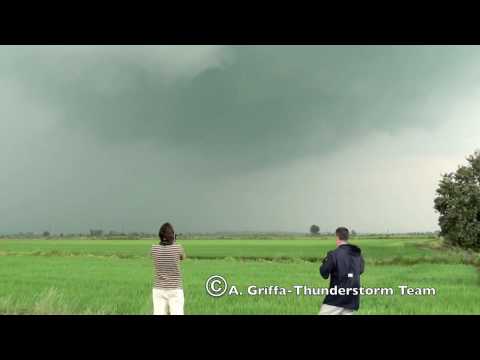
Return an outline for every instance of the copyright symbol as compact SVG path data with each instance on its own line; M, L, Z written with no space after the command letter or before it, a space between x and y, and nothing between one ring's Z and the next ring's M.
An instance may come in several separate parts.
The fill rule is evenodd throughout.
M220 297L224 295L226 293L228 285L226 280L221 276L217 275L212 275L214 276L209 277L206 282L205 285L206 290L209 295L213 297Z

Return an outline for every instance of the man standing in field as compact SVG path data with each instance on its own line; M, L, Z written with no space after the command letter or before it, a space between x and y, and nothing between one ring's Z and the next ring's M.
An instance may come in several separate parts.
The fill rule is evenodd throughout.
M153 303L154 311L154 315L184 315L184 297L180 267L180 261L185 259L186 256L182 246L175 243L176 238L174 230L170 223L164 223L159 230L160 245L152 245L151 253L153 258L154 272Z
M330 282L329 293L325 298L320 310L319 315L351 315L359 309L360 287L360 276L364 271L364 261L359 247L354 245L348 244L349 235L349 231L346 227L341 227L336 230L336 242L337 248L329 252L323 261L320 270L321 276L326 280L330 275ZM336 294L332 294L332 289L336 289Z

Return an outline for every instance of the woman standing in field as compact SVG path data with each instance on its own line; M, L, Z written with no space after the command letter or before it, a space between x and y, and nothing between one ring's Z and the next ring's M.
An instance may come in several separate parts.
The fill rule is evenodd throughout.
M173 227L170 223L166 223L161 226L159 232L160 244L152 246L151 252L154 266L154 276L153 299L154 315L184 315L184 297L181 272L180 269L180 261L185 259L186 257L183 247L176 243L176 236Z

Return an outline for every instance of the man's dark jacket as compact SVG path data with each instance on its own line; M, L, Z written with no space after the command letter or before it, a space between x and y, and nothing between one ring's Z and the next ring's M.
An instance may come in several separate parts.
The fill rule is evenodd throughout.
M330 275L330 289L337 287L337 291L341 288L356 288L358 293L356 296L351 290L350 295L334 295L328 294L325 298L323 303L326 304L353 310L359 310L360 275L364 272L364 261L361 255L361 249L355 245L345 244L337 247L334 251L330 251L324 259L320 268L320 274L326 280Z

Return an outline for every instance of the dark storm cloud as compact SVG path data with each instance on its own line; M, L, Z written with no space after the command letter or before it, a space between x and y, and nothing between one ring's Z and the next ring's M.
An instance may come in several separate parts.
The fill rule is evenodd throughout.
M158 149L178 149L178 161L201 157L211 165L209 171L229 171L266 167L310 155L323 154L369 133L372 129L393 132L406 127L431 126L442 112L445 98L462 94L461 82L472 76L472 64L479 60L480 52L477 47L308 46L241 46L226 48L209 48L180 51L181 47L160 52L154 47L47 47L7 48L2 51L7 76L13 81L20 81L33 97L59 112L62 126L96 136L104 143L120 143L147 142L155 144Z
M20 231L87 231L91 228L155 231L160 222L173 221L180 231L257 230L307 230L312 223L319 223L323 231L347 224L360 231L413 231L435 228L437 218L431 206L440 173L450 171L478 144L478 100L480 85L480 47L327 46L0 46L0 233Z

